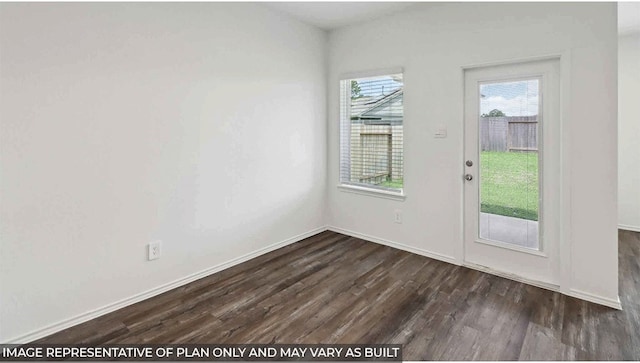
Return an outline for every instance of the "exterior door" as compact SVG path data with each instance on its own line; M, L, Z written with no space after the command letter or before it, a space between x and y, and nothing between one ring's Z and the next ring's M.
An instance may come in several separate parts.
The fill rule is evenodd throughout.
M465 158L462 162L464 170L464 258L467 265L497 273L509 275L545 286L554 287L559 286L559 269L560 163L559 59L469 69L465 70Z

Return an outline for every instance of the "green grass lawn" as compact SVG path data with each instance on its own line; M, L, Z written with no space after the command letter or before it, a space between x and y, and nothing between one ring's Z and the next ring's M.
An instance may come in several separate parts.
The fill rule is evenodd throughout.
M495 214L531 220L538 220L538 153L498 152L481 152L481 212Z
M378 185L385 187L390 188L402 189L403 187L403 180L401 179L399 180L385 181Z

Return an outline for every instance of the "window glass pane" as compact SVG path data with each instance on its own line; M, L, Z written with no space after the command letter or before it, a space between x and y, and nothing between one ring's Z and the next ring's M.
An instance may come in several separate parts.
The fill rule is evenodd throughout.
M480 164L480 238L508 243L539 250L539 155L538 151L539 113L539 79L480 84L479 139L481 149Z
M342 183L353 184L375 188L401 191L403 187L403 84L402 73L376 77L356 79L341 80L341 165L340 174Z

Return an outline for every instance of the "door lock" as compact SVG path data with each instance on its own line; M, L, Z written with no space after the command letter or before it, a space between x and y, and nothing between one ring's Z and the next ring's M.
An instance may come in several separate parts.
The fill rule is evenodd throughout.
M473 162L471 160L467 160L465 163L467 167L469 167L473 166Z
M467 181L471 181L473 178L474 177L470 174L466 174L465 177L465 178Z

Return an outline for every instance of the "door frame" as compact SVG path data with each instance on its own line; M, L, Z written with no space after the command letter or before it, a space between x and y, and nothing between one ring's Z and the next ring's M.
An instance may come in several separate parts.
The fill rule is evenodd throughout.
M468 64L460 66L460 83L459 103L461 107L462 141L460 145L460 191L462 195L459 232L461 241L456 245L455 257L459 264L474 269L533 285L570 295L575 295L579 293L572 290L571 236L570 229L570 188L571 184L570 163L570 139L567 132L571 127L570 115L567 102L570 98L571 50L565 49L560 51L539 56L521 57ZM559 269L558 284L549 284L515 275L468 263L465 260L465 183L462 177L465 173L466 168L463 164L465 153L465 73L472 69L540 61L557 60L559 64L558 75L558 82L559 86L558 95L559 138L560 168L558 178L559 186L558 205L559 209L557 215L559 219L557 249Z

